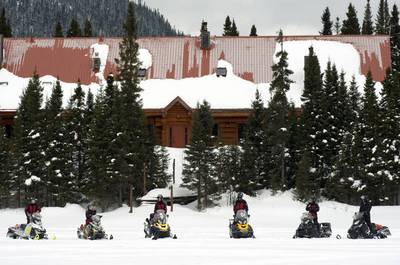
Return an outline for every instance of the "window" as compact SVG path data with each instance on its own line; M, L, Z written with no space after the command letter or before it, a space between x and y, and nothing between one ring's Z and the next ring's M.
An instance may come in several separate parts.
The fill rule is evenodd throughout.
M245 124L239 124L238 127L238 143L240 144L243 139L244 139L245 129Z
M185 146L188 145L188 129L189 128L185 127Z
M219 126L216 122L213 126L212 132L212 136L218 137L219 135Z
M216 70L216 76L219 77L221 76L226 77L227 75L227 68L225 67L218 67Z
M143 68L140 68L138 71L138 77L144 79L146 76L147 70Z

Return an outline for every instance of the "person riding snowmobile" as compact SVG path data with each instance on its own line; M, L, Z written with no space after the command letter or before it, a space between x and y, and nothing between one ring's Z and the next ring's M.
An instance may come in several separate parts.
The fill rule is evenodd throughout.
M89 204L86 211L85 216L86 216L86 220L85 224L87 225L91 223L93 221L92 218L95 214L96 216L97 211L95 206L90 204Z
M237 199L234 205L233 209L234 213L234 217L235 216L238 210L246 210L244 211L248 212L248 206L247 202L243 199L243 193L241 192L239 192L237 196Z
M155 214L158 210L163 210L165 213L166 215L167 211L167 204L164 202L163 197L160 193L157 197L157 201L154 207L154 211L150 215L149 223L152 220Z
M375 229L371 223L371 218L370 213L372 206L370 201L366 195L363 195L360 197L361 199L359 211L359 212L363 214L364 219L370 229L372 233L375 233Z
M311 199L307 205L306 207L306 211L308 211L313 217L313 221L315 225L319 226L318 220L318 216L317 213L319 210L319 206L316 202L315 198L311 198Z
M41 208L40 207L37 203L36 199L32 198L28 204L26 205L25 209L25 213L27 220L27 224L29 224L32 220L32 215L35 213L39 213L41 212Z

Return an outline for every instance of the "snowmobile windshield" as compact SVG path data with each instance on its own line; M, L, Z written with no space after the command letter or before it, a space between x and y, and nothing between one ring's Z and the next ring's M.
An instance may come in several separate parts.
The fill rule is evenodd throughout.
M303 223L308 221L312 221L313 220L313 216L308 212L304 212L301 217L301 222L303 222Z
M355 212L353 216L353 220L355 221L360 220L364 219L362 218L364 217L362 212Z
M93 223L98 225L99 223L100 225L101 220L101 216L99 215L96 215L92 216L92 221Z
M160 223L162 224L166 224L167 220L167 217L164 211L160 212L157 212L155 216L155 220Z
M237 211L235 218L237 220L235 221L241 224L246 224L248 219L248 215L246 211L244 210L241 210Z
M42 225L42 221L41 220L42 218L40 213L35 213L33 214L32 215L32 219L33 223L37 224L38 225Z

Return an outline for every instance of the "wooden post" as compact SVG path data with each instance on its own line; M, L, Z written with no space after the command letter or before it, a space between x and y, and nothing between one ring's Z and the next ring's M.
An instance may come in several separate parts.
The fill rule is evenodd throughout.
M133 213L133 188L132 184L129 184L129 202L130 208L129 213Z
M145 195L147 193L146 184L147 167L147 165L145 162L143 165L143 195Z
M171 187L170 202L170 206L171 210L169 211L173 212L173 208L174 200L173 195L174 197L173 192L173 186L175 183L175 159L173 159L173 179Z

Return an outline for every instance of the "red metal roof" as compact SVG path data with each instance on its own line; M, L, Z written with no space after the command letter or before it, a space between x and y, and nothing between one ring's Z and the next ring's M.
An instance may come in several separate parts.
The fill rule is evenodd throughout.
M148 73L148 78L163 79L167 78L180 79L190 77L199 77L213 73L217 65L218 59L223 58L232 64L236 74L247 80L259 83L271 82L272 76L271 68L276 45L276 36L267 36L265 37L212 37L212 47L208 50L200 50L200 39L196 37L154 37L142 38L138 40L140 47L151 51L153 64ZM63 82L76 82L79 78L84 85L96 81L95 74L91 70L90 46L96 43L103 43L109 45L109 51L105 73L116 72L115 58L118 58L120 38L5 38L4 43L5 54L4 61L5 68L16 75L22 77L30 77L35 69L40 76L47 75L58 76ZM361 62L361 73L366 74L370 69L375 80L379 81L383 80L386 68L390 67L390 42L388 36L347 36L340 35L336 36L285 36L284 41L297 40L320 40L337 41L351 44L359 51Z

